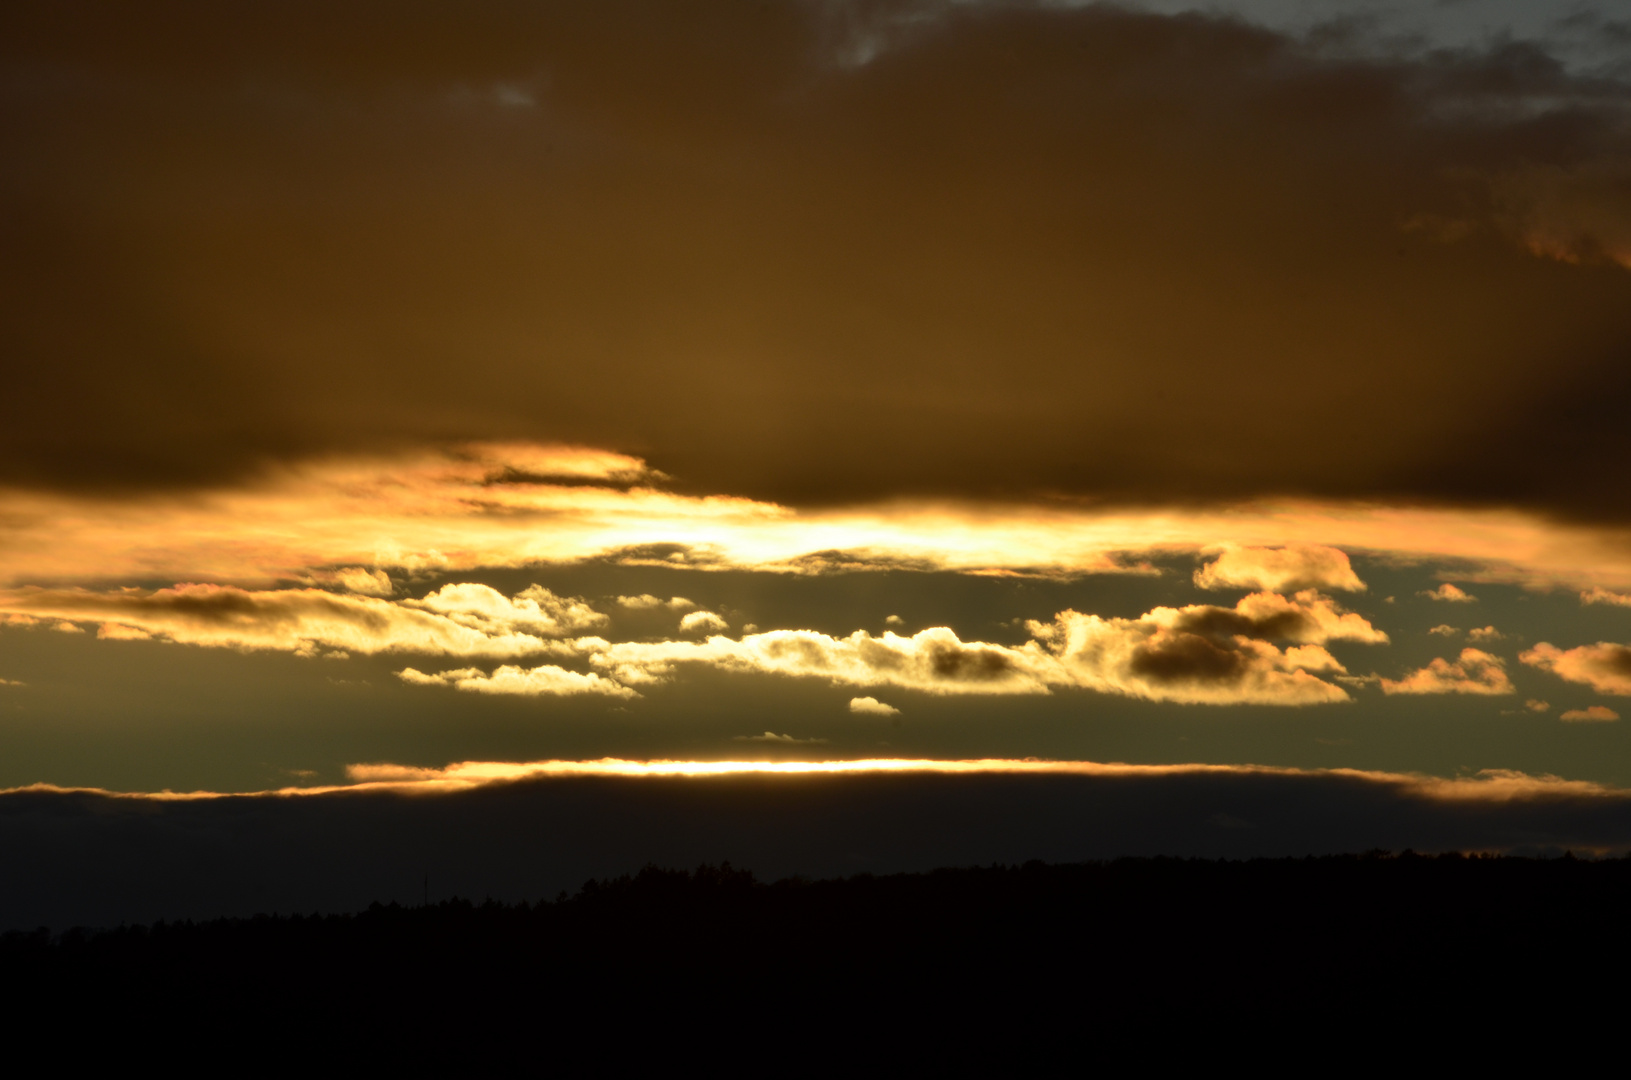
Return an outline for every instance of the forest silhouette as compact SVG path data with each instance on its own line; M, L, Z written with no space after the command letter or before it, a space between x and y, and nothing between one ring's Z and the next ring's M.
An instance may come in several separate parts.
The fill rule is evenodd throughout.
M1602 981L1631 955L1622 922L1631 905L1631 860L1375 853L1240 861L1161 858L974 868L767 883L727 864L682 871L648 867L633 875L586 882L576 895L512 904L451 899L419 906L375 904L356 914L286 914L98 929L11 931L0 940L0 972L9 986L34 989L13 1018L97 1017L147 1034L180 1016L212 1037L275 1037L287 1044L349 1045L371 1061L452 1053L519 1053L531 1038L549 1038L555 1055L653 1052L667 1041L711 1032L747 1043L820 1037L830 1046L873 1029L920 1042L923 1055L997 1053L1000 1047L1056 1045L1061 1039L1204 1024L1290 1025L1299 1030L1462 1016L1521 1021L1565 1015L1575 1024L1618 1000Z

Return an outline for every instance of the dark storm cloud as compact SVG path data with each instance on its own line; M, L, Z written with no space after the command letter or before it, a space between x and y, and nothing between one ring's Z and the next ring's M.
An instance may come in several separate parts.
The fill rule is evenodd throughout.
M0 325L15 409L0 438L0 478L42 484L141 486L232 476L270 457L451 437L559 438L639 452L691 491L732 491L794 501L919 492L1065 491L1154 501L1279 493L1472 499L1623 517L1631 482L1631 292L1626 85L1575 75L1526 44L1392 60L1326 54L1234 21L1008 5L606 2L594 4L10 3L0 15Z
M1631 806L1622 795L1575 785L1481 798L1432 796L1404 778L1352 774L1179 770L1164 773L1096 776L869 774L826 777L628 778L547 779L439 795L353 792L299 797L253 796L174 802L33 790L0 794L0 928L89 924L272 911L358 909L377 899L417 900L426 874L434 897L535 899L650 863L679 867L726 860L772 879L796 873L818 876L1044 859L1065 861L1133 855L1236 857L1392 849L1479 850L1619 849L1631 844Z

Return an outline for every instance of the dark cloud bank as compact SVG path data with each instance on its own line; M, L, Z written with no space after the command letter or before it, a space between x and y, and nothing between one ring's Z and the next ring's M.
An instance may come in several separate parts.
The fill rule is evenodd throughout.
M8 3L0 20L0 331L16 412L0 435L0 479L47 485L167 486L236 475L269 458L432 438L500 436L579 440L643 453L686 486L806 501L905 492L1058 491L1161 500L1292 492L1509 501L1600 517L1631 507L1631 270L1631 89L1567 73L1540 49L1511 41L1479 53L1357 58L1330 35L1311 45L1226 20L1013 4L607 3Z
M1401 849L1543 852L1631 847L1631 801L1615 796L1554 795L1498 801L1425 799L1389 782L1319 774L1188 774L1153 777L858 775L840 777L561 779L521 782L450 795L366 793L170 802L45 791L17 791L0 796L0 927L91 925L274 911L358 910L374 900L418 902L427 872L432 898L537 899L650 864L684 867L727 860L767 880L795 874L818 877L1041 859L1056 862L1158 854L1236 858Z

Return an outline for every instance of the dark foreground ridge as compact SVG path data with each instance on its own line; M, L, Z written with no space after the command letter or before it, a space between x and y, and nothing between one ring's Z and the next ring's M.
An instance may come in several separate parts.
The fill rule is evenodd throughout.
M789 1026L842 1039L878 1025L967 1049L1017 1037L1060 1038L1089 1026L1214 1022L1354 1024L1474 1011L1484 1023L1566 1013L1574 1024L1602 1009L1619 1009L1620 992L1603 980L1630 961L1631 859L1595 860L1374 854L1242 861L1158 859L966 869L767 884L727 864L689 872L650 868L533 904L451 900L426 906L379 905L352 915L276 915L95 930L10 932L0 942L0 975L8 986L35 987L34 1008L132 1019L185 1016L214 1034L278 1032L279 1039L366 1037L374 1057L543 1034L578 1045L614 1034L629 1045L723 1028L749 1040Z

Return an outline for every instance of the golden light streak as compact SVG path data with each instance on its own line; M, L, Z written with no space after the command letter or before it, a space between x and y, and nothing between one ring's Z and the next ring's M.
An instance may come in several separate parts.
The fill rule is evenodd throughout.
M661 477L636 459L592 450L506 445L467 448L458 456L430 452L400 457L307 462L244 486L188 494L112 499L12 490L0 493L0 585L156 580L239 583L361 581L370 567L409 573L570 562L605 556L678 567L810 572L838 565L890 565L975 573L1068 575L1149 570L1139 560L1154 554L1218 551L1233 547L1324 546L1409 560L1449 559L1469 568L1458 579L1589 589L1631 589L1631 530L1557 523L1513 510L1477 510L1308 501L1263 501L1211 509L1100 510L1067 503L997 504L907 501L812 511L730 496L684 496L648 486Z
M550 778L650 778L711 779L744 776L795 778L854 774L1017 775L1125 778L1207 775L1339 778L1391 787L1404 796L1444 801L1501 802L1569 797L1631 800L1631 790L1585 781L1491 769L1456 778L1358 769L1309 769L1256 765L1226 765L1195 763L1156 765L1032 759L872 759L774 762L739 760L641 760L606 758L591 760L550 760L524 763L467 761L434 768L377 763L346 766L353 783L240 792L211 791L138 793L39 784L0 790L0 794L27 792L87 793L119 798L164 801L189 801L228 798L296 797L371 792L433 795L473 790L489 785Z

